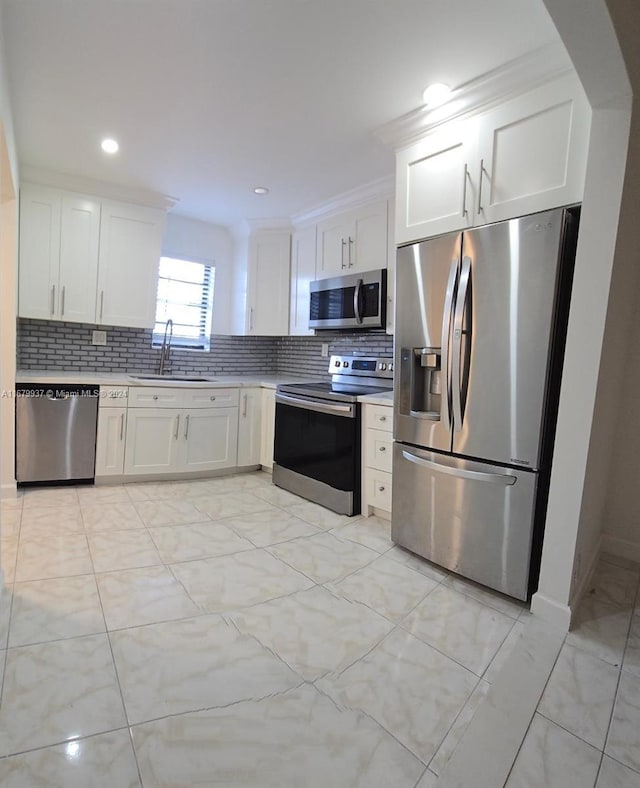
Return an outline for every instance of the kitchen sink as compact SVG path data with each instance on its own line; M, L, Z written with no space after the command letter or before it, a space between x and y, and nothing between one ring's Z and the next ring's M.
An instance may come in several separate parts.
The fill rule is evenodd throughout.
M190 382L210 382L210 379L205 377L174 375L152 375L130 375L129 377L139 380L157 381Z

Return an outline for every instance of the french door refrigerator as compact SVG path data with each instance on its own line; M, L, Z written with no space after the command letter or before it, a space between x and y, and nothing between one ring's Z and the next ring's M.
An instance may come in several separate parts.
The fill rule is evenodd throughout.
M579 208L550 211L435 238L400 248L397 254L392 538L396 543L444 567L514 597L526 600L537 580L561 374L579 212Z

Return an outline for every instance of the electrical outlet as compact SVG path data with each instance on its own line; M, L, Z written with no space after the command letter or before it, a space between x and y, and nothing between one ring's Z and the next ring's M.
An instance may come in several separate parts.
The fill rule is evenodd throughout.
M327 343L322 343L321 348L321 357L323 358L327 358L329 354L329 344Z
M92 335L92 344L98 346L107 346L107 332L103 330L93 330Z

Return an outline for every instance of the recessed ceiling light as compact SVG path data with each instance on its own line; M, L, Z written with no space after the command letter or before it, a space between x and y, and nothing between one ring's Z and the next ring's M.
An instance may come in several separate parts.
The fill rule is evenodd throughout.
M261 186L258 186L254 187L253 192L257 195L265 195L269 193L269 189L267 187Z
M119 145L117 141L111 138L106 138L101 142L101 147L104 152L109 154L113 154L117 153L119 149Z
M431 108L436 107L446 102L451 92L451 88L447 85L442 83L435 83L428 86L423 92L422 97L425 105L431 107Z

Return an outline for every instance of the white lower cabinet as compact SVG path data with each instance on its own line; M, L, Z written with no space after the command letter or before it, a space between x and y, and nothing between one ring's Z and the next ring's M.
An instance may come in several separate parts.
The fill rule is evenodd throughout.
M276 409L275 394L275 390L266 388L262 390L262 412L261 441L260 464L265 468L271 470L273 464L275 425L275 413Z
M206 471L234 467L237 463L238 407L195 409L184 411L182 415L184 427L179 443L178 470L189 471Z
M180 423L183 411L171 408L130 408L128 412L124 472L128 475L137 475L175 472L181 469L179 461L180 453Z
M145 475L210 471L235 467L237 463L238 435L238 389L195 389L146 387L130 389L127 419L124 471L125 475Z
M95 477L121 475L124 471L125 441L127 416L127 407L99 407L96 448Z
M249 388L240 390L240 401L238 421L238 439L237 462L239 467L261 465L262 413L262 388Z
M366 517L373 513L388 517L391 513L391 498L393 439L393 410L392 405L362 404L362 467L361 506L362 514Z

